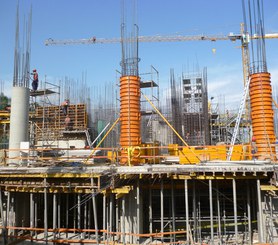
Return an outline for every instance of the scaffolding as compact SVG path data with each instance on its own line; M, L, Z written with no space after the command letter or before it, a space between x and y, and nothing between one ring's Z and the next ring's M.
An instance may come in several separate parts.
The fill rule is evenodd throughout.
M152 143L156 141L160 141L159 136L156 131L160 130L156 127L156 123L158 120L158 116L149 103L144 97L141 97L141 126L142 138L142 142L147 143ZM141 79L140 86L142 92L146 95L147 95L151 102L158 108L159 108L159 73L157 69L155 67L151 66L151 71L149 72L144 73L140 74ZM157 130L154 130L155 127Z
M183 121L184 135L187 141L191 145L206 145L210 144L209 120L208 119L208 106L207 83L207 72L205 67L203 73L199 73L183 75L182 81L183 97Z
M42 88L36 91L31 90L30 95L31 98L30 103L30 123L31 121L30 128L30 139L31 147L35 147L39 145L43 147L46 147L53 144L53 142L58 142L57 125L60 120L60 115L57 113L50 113L48 108L55 104L60 103L60 87L54 84L50 83L45 80L42 86ZM55 146L58 147L58 145Z

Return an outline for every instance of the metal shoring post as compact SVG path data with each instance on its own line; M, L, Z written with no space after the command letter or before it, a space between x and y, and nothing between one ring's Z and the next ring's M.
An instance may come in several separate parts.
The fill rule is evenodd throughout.
M247 192L247 207L248 223L248 231L249 245L253 244L252 243L252 235L251 220L251 209L250 194L250 189L249 180L246 180Z
M259 238L259 242L264 242L263 226L262 217L262 209L261 196L260 183L260 179L257 179L257 192L258 200L257 198L258 202L258 212L259 210L258 219L258 224Z
M191 181L193 182L192 185L193 183L192 190L192 201L193 213L192 217L193 216L194 227L193 228L193 240L194 242L198 240L197 235L197 217L196 213L197 215L196 202L196 182L195 180Z
M125 242L134 243L133 239L134 237L134 235L132 233L132 229L134 229L136 231L135 223L136 224L131 217L131 215L133 215L131 208L133 203L132 204L133 199L130 196L126 197L126 203L128 203L127 206L126 214L126 218L128 225L128 227L125 232L126 232L129 234L127 235L129 240ZM137 212L137 206L136 208L136 214ZM134 198L135 200L135 197Z
M6 245L7 243L7 235L6 237L7 233L6 226L7 222L6 224L7 210L4 218L4 214L3 205L2 194L2 190L0 187L0 208L2 223L3 228L2 229L3 244Z
M270 208L270 220L271 224L274 223L273 220L273 209L274 211L273 206L273 198L270 194L269 196ZM271 242L273 242L274 229L274 225L271 226L270 236L271 238Z
M226 240L225 240L227 232L226 225L226 211L224 208L223 213L223 220L224 234L224 244L226 244Z
M15 226L15 218L13 214L15 213L15 197L16 193L12 192L9 193L11 193L10 204L11 214L11 218L10 220L11 226ZM16 234L16 230L14 229L11 230L12 235L15 235Z
M186 178L184 181L185 197L185 209L186 225L186 244L189 244L189 211L188 196L188 181Z
M149 232L152 233L153 233L153 218L152 203L152 189L150 185L149 192ZM153 238L151 235L150 240L152 243Z
M48 244L48 219L47 215L48 217L47 206L48 208L47 201L47 181L45 177L44 179L44 236L46 244Z
M57 220L58 218L57 223L58 221L57 226L59 227L57 227L59 231L58 230L59 239L60 237L61 220L61 193L59 193L58 196L57 209L58 215Z
M172 214L172 222L173 232L177 231L176 230L175 217L175 208L174 193L174 186L173 179L171 179L171 198ZM176 241L176 236L174 232L173 236L174 244Z
M88 202L88 229L91 229L91 216L92 218L91 213L91 209L92 203L90 202ZM88 232L88 239L91 239L91 232Z
M217 190L216 193L217 203L217 207L218 223L218 231L219 241L219 245L223 244L222 243L221 227L221 220L220 216L221 218L220 207L219 192L219 188L218 181L217 179L216 186Z
M78 235L79 239L81 239L81 235L80 231L81 227L81 195L82 194L78 193L77 198L77 227L79 231L78 230Z
M66 233L66 237L68 240L68 235L69 221L69 193L65 194L67 195L66 198L66 229L67 229Z
M139 178L137 181L137 185L136 198L137 214L137 231L136 231L139 236L140 232L140 191ZM140 240L138 235L136 239L137 240L136 244L139 244Z
M95 229L95 233L97 244L97 245L99 244L98 229L97 215L96 200L96 194L92 191L92 197L93 209L94 221ZM94 184L93 179L92 177L91 180L92 190L93 190L93 188Z
M33 241L33 237L34 233L33 235L34 221L34 197L33 195L35 194L31 193L30 194L30 228L32 228L31 233L30 231L31 235L31 242Z
M213 180L209 179L209 198L210 214L210 222L211 238L211 244L214 244L214 236L213 221L213 207L212 192L212 181Z
M121 239L124 245L126 244L125 239L125 202L126 196L123 196L122 199L122 228L121 232L122 236L122 239Z
M233 189L233 199L234 213L234 217L235 233L235 241L237 244L238 240L238 229L237 214L237 199L236 186L236 182L235 178L232 179Z
M103 230L107 229L106 224L106 197L104 193L103 195ZM104 232L103 235L103 242L105 241L106 237L106 232Z
M84 216L83 225L84 229L87 229L87 206L88 202L86 201L84 205L83 203L84 207ZM86 231L83 231L82 235L84 240L86 237Z
M161 182L160 191L161 207L161 234L162 232L161 236L161 240L163 244L164 241L164 233L163 235L164 231L164 189L163 182L164 182L162 178Z
M119 199L116 199L116 216L115 214L116 218L115 216L116 220L116 225L115 223L116 227L116 233L117 231L116 236L116 240L118 243L119 239L119 234L118 236L119 228Z
M200 195L198 195L199 200L198 203L198 222L199 220L198 229L199 227L198 232L199 238L199 242L202 243L202 223L201 208Z
M107 241L111 242L112 238L111 240L112 233L113 221L113 213L114 201L113 194L110 194L109 203L109 240Z
M8 191L7 196L7 202L6 217L6 222L7 226L11 226L10 221L10 191ZM7 231L7 235L10 235L10 231L8 227Z
M57 194L55 193L53 193L53 236L54 240L56 239L56 235L57 223Z
M34 202L34 218L35 216L34 223L36 229L38 226L38 221L37 223L38 217L37 219L38 215L38 195L39 194L35 195ZM35 231L35 236L37 239L37 231Z

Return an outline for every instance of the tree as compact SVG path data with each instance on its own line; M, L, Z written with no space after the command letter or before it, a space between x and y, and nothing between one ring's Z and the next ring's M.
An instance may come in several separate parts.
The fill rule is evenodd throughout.
M6 108L10 103L10 98L9 98L6 96L5 96L3 92L1 92L0 97L0 110L6 110Z

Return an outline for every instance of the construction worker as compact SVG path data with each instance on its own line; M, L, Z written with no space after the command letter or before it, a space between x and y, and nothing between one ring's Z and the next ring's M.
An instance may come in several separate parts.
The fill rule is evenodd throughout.
M254 136L252 137L251 148L252 160L256 160L257 158L257 154L256 156L257 151L256 138Z
M70 130L70 126L71 120L68 114L65 119L65 130Z
M62 104L62 108L64 115L67 115L68 114L69 100L70 99L66 99Z
M32 87L33 91L37 91L38 85L38 74L36 70L35 68L33 71L34 72L30 74L33 75Z

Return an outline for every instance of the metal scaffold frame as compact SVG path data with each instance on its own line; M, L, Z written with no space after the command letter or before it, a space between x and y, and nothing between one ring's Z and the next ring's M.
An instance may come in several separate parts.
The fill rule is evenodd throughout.
M50 118L47 114L48 108L56 104L60 105L60 86L47 82L45 77L45 79L42 90L31 91L30 95L32 99L31 101L30 108L32 117L31 118L31 123L30 127L31 127L30 133L31 145L33 147L37 146L38 142L40 141L40 145L42 148L49 147L49 145L56 147L59 147L59 145L54 146L53 143L59 144L59 135L57 135L57 131L59 133L59 129L57 130L57 126L61 124L60 113L54 113ZM50 120L54 121L54 128L48 128L47 125ZM50 98L50 96L56 95L56 101ZM39 102L35 99L38 97L41 98ZM49 135L50 131L55 133L54 138L52 133ZM38 132L40 132L41 137L38 139ZM42 113L39 113L40 109Z

